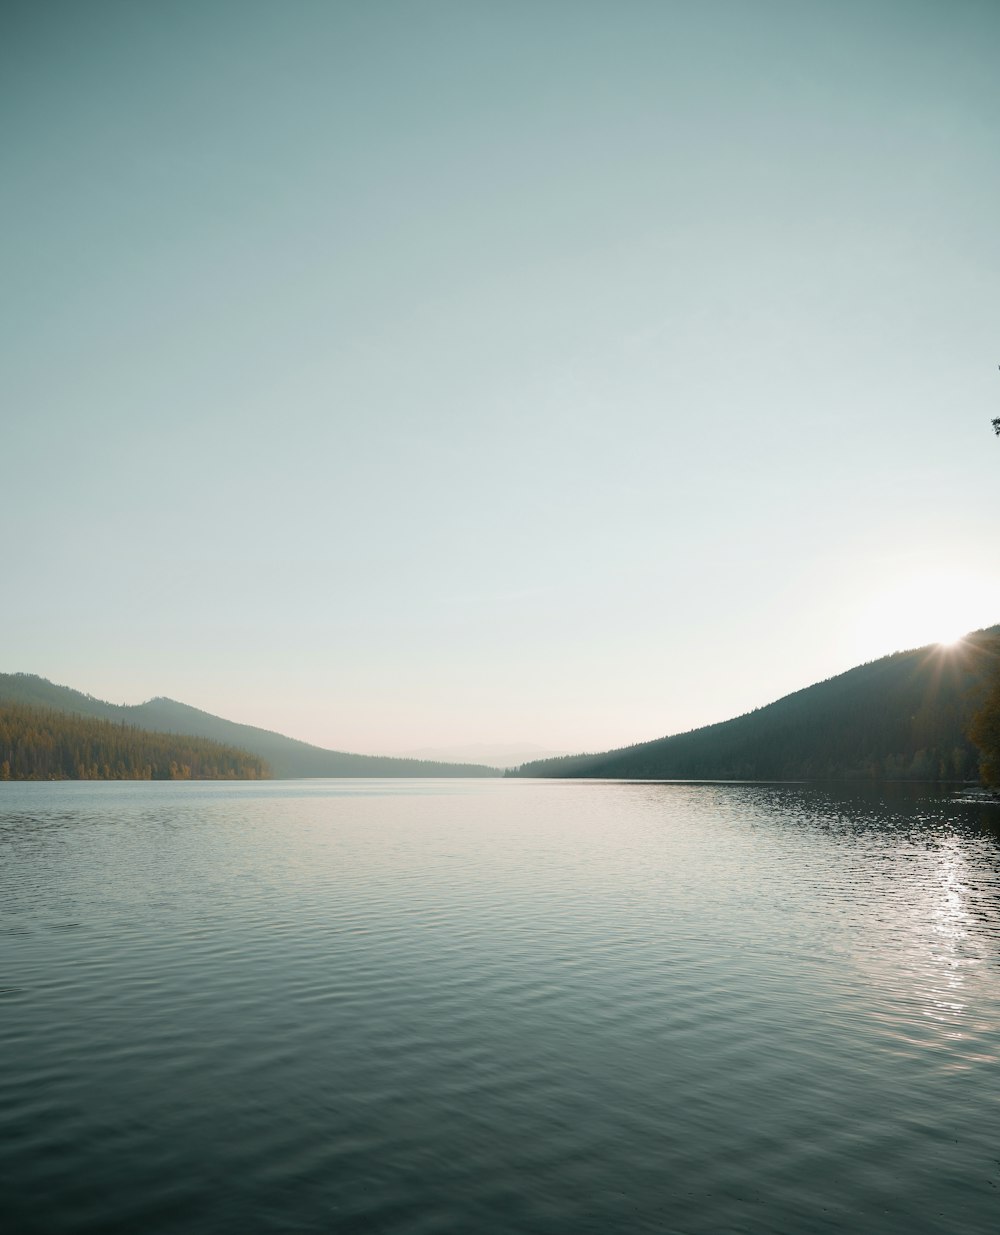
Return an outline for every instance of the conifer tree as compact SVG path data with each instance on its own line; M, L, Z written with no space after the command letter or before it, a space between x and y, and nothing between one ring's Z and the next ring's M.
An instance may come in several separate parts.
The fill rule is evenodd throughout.
M969 737L980 752L980 776L985 785L1000 789L1000 663L994 669L986 699L971 721L969 728Z

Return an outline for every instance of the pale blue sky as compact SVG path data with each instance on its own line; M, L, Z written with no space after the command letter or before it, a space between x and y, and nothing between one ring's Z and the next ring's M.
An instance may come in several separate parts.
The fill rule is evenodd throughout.
M939 625L1000 622L1000 447L988 425L1000 411L1000 5L992 2L868 3L44 3L0 9L0 395L3 411L2 662L122 702L161 694L336 748L383 751L474 742L533 741L552 749L605 748L723 719L870 658L937 637Z

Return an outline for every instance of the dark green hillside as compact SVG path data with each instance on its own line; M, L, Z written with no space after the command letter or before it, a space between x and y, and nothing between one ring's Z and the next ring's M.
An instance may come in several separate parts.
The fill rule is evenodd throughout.
M123 779L259 779L268 775L266 763L249 753L202 738L152 732L101 718L80 716L43 707L0 701L0 780Z
M167 698L156 698L135 706L112 704L30 674L0 674L0 700L53 708L67 712L109 720L143 729L202 737L246 749L267 762L275 778L324 777L456 777L499 776L497 769L482 766L353 754L327 750L256 727L235 723Z
M869 778L878 779L964 780L977 778L978 756L965 733L983 693L987 673L1000 653L1000 626L971 635L955 648L932 646L889 656L802 690L738 718L693 731L595 755L583 755L522 765L514 775L534 777L577 777L764 780Z

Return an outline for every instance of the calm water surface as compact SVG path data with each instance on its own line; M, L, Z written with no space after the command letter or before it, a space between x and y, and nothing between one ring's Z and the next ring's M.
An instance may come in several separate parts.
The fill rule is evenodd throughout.
M306 781L263 784L10 784L0 786L0 1230L16 1235L44 1232L618 1232L934 1232L991 1234L1000 1229L1000 823L997 808L915 790L849 795L806 787L547 782Z

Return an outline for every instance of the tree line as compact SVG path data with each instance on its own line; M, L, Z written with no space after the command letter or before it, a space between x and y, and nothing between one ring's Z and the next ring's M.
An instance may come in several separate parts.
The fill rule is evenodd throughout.
M737 718L697 730L598 754L573 756L523 765L514 775L545 777L601 777L630 779L815 780L875 780L966 781L1000 775L1000 745L992 764L983 743L1000 728L1000 685L991 694L987 686L1000 660L1000 628L971 635L954 649L925 648L897 654L854 669Z
M206 739L144 730L122 723L8 702L0 702L0 780L112 780L261 779L270 775L266 762L251 753Z
M973 717L969 727L969 736L979 751L980 757L979 769L983 784L1000 791L1000 663L994 668L985 699Z
M0 674L0 702L17 703L135 726L143 730L204 738L258 757L269 767L269 775L278 778L327 777L499 777L499 770L489 766L397 757L365 755L325 749L260 728L232 722L169 698L157 697L137 705L115 705L28 673Z

